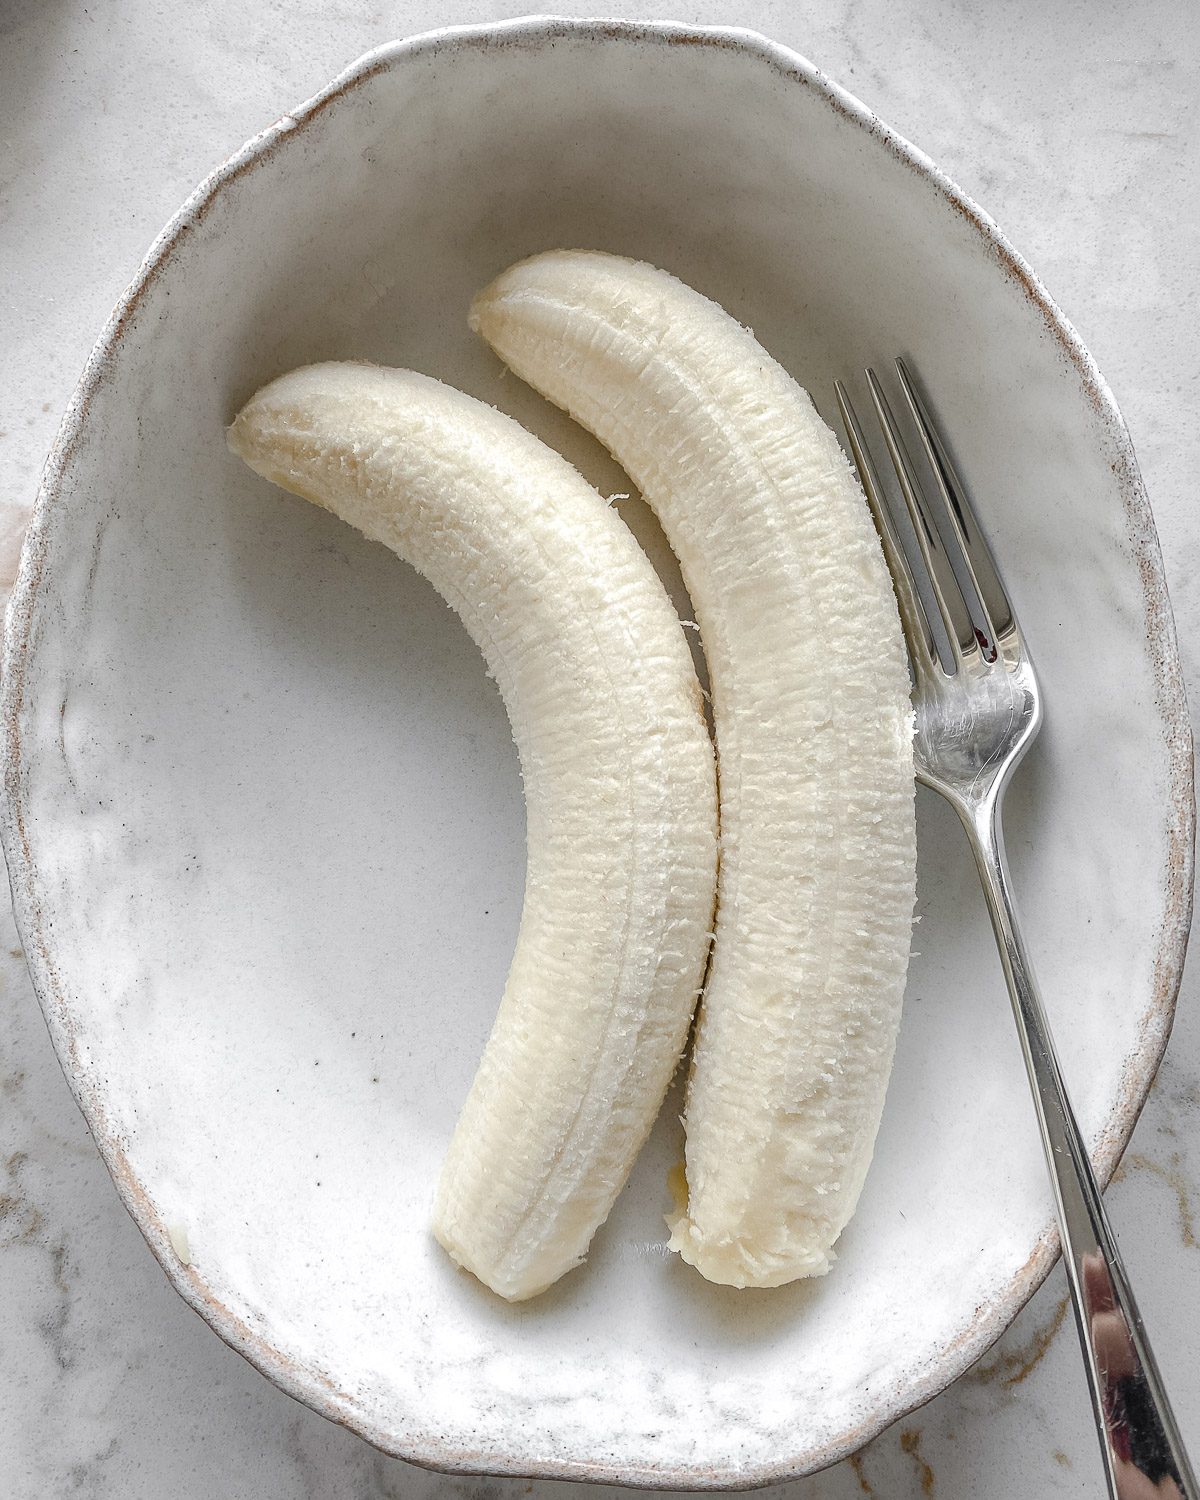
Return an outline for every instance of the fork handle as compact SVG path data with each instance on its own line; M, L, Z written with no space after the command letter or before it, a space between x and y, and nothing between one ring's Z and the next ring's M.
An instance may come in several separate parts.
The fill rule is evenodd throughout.
M1054 1191L1067 1272L1111 1494L1117 1500L1200 1500L1200 1494L1116 1244L1066 1090L1047 1020L1014 911L1000 815L1003 786L999 784L975 806L956 806L970 840L983 885L1013 1007Z

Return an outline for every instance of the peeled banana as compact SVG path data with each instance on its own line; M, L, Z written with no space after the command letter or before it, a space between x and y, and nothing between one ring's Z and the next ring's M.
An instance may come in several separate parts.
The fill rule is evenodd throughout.
M664 589L624 524L573 468L509 418L432 379L402 370L338 363L301 368L258 391L228 432L230 445L256 472L338 515L415 565L461 615L499 684L518 746L527 800L527 878L518 942L495 1024L450 1144L436 1195L433 1232L453 1258L506 1299L533 1297L580 1261L624 1182L682 1053L707 958L716 880L716 801L713 754L689 651Z
M474 300L470 322L510 368L598 436L641 489L678 556L695 609L710 672L719 763L721 858L715 949L697 1031L686 1109L686 1200L671 1221L673 1246L710 1280L735 1286L773 1286L828 1270L835 1241L854 1210L872 1153L893 1056L909 952L915 881L914 791L909 680L894 595L865 501L833 435L804 392L747 331L718 306L660 269L597 252L551 252L509 268Z

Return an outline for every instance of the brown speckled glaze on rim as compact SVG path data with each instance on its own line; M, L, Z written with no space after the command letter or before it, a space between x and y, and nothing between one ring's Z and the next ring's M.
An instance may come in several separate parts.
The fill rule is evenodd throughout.
M1162 874L1165 913L1153 972L1153 1002L1142 1023L1136 1056L1098 1142L1094 1165L1107 1184L1129 1139L1166 1045L1182 971L1191 912L1195 813L1191 734L1172 617L1154 523L1127 432L1112 395L1088 352L1034 274L986 215L922 154L802 57L750 31L683 27L670 24L535 18L484 26L455 28L384 46L364 56L309 102L250 141L203 182L155 242L88 359L45 469L7 617L2 692L5 751L2 833L17 919L36 991L67 1078L126 1206L176 1289L226 1342L289 1393L325 1416L356 1431L385 1452L430 1468L465 1474L515 1475L629 1484L651 1488L742 1489L801 1476L843 1459L906 1413L931 1399L967 1369L998 1338L1047 1275L1058 1253L1057 1231L1047 1225L1018 1274L975 1314L919 1378L876 1398L857 1426L825 1446L803 1446L755 1468L629 1466L549 1455L535 1464L447 1444L433 1435L391 1432L370 1422L325 1370L289 1360L215 1298L203 1279L172 1255L166 1230L130 1167L122 1141L109 1124L103 1096L82 1085L77 1063L77 1023L66 1002L56 966L28 832L21 725L27 662L46 567L48 522L65 472L84 435L93 395L104 382L128 321L148 288L230 183L257 168L330 106L377 74L446 46L539 49L558 39L621 40L654 46L732 49L748 53L861 128L925 181L974 228L1003 273L1018 285L1071 366L1118 454L1113 466L1144 595L1144 631L1155 669L1157 706L1168 750L1171 811L1167 862Z

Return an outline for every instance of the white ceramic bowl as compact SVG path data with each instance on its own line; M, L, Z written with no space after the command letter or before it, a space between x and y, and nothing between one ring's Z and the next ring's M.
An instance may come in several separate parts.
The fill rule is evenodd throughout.
M681 1147L670 1107L587 1265L534 1304L506 1307L452 1268L426 1230L437 1166L491 1020L514 938L523 878L522 809L515 757L499 701L462 629L419 578L322 512L268 488L227 454L221 429L257 384L299 362L352 356L414 365L499 404L566 451L602 487L628 488L606 457L501 368L465 328L469 295L515 257L556 245L608 248L666 265L739 315L830 411L831 379L903 352L932 391L1001 558L1046 685L1048 726L1010 798L1010 842L1017 888L1084 1128L1107 1177L1131 1129L1168 1032L1189 914L1192 810L1189 736L1155 532L1125 431L1100 374L1036 280L983 215L924 158L798 57L746 32L538 20L434 35L380 49L254 141L203 184L160 238L94 351L51 458L9 620L5 684L7 850L21 932L57 1050L122 1196L177 1289L226 1339L290 1392L393 1453L443 1468L716 1488L799 1474L836 1460L961 1372L1006 1325L1052 1263L1051 1205L1006 1002L967 850L948 811L921 800L920 923L901 1043L874 1169L830 1277L771 1293L736 1293L709 1285L663 1250L666 1169Z

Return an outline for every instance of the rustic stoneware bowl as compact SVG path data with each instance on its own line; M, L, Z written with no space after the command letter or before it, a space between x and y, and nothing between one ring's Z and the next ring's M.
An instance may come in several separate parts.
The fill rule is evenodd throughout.
M914 149L799 57L746 32L537 20L429 35L374 52L205 180L158 241L96 346L51 457L9 618L4 685L7 801L3 828L20 927L55 1047L124 1200L178 1291L234 1346L288 1391L392 1453L445 1469L719 1488L799 1474L837 1460L962 1372L1004 1328L1047 1271L1056 1250L1051 1204L1007 1003L966 847L944 808L921 798L919 922L902 1036L875 1163L832 1275L779 1291L741 1294L711 1286L663 1250L667 1170L682 1148L674 1099L586 1265L531 1305L505 1306L452 1267L426 1228L438 1165L493 1014L514 939L523 879L523 811L515 755L498 697L465 633L423 580L331 517L257 480L226 451L222 429L256 385L302 361L354 357L413 365L500 405L560 447L608 492L629 487L599 450L504 371L465 326L469 296L512 259L555 245L607 248L664 265L730 307L831 411L831 380L904 353L932 393L1008 577L1046 686L1047 728L1009 799L1016 886L1079 1112L1102 1178L1114 1169L1165 1045L1186 940L1191 869L1190 741L1156 536L1127 436L1107 388L1077 337L991 222ZM643 511L628 516L661 560Z

